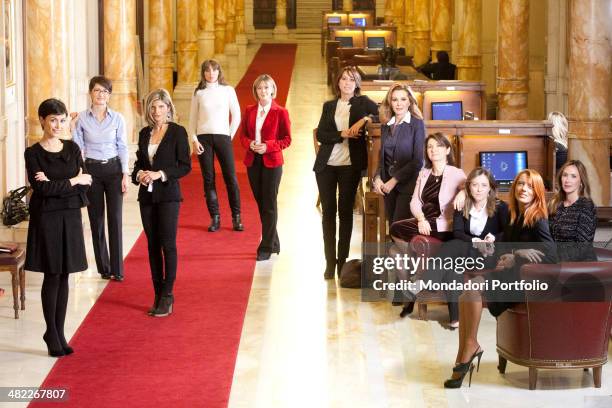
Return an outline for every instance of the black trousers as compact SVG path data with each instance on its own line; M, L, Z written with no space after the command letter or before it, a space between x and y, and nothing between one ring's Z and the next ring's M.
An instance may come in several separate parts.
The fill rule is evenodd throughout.
M90 203L87 208L90 222L95 259L98 273L105 275L124 276L122 238L122 209L123 195L121 190L122 174L120 160L104 164L87 162L87 168L92 177L92 183L87 193ZM107 247L105 228L105 209L109 236L109 242Z
M361 171L355 169L351 166L331 166L327 165L323 171L315 173L322 207L322 223L325 253L327 264L343 264L348 256L353 226L353 208L358 185L361 178ZM339 221L339 235L336 254L336 213L338 213ZM336 193L338 189L338 199L336 202Z
M45 272L41 292L41 300L43 313L47 328L44 337L51 350L60 350L68 345L64 333L64 325L66 316L68 296L69 294L68 273L54 274Z
M394 188L391 192L384 196L385 209L386 215L390 226L393 222L405 219L412 218L412 214L410 208L410 203L413 192L401 192Z
M255 199L257 203L262 227L262 237L257 252L267 252L271 253L280 251L280 243L277 231L278 210L277 207L277 197L282 174L282 166L270 168L264 166L262 155L256 153L252 166L247 168L247 172L251 188Z
M177 251L176 242L180 202L164 202L160 203L146 204L140 203L141 218L148 243L149 260L152 279L155 293L162 296L172 293L177 271Z
M233 216L239 215L241 211L239 186L236 175L235 168L232 141L228 135L212 134L203 134L198 136L198 140L204 146L204 152L198 156L204 182L205 197L208 210L211 217L215 215L219 215L219 208L215 182L215 177L214 156L217 155L221 168L224 181L226 185L231 211Z

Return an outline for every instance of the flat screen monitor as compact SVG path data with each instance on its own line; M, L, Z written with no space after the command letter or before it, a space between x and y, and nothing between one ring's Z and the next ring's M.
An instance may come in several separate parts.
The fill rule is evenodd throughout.
M339 41L340 45L340 47L353 47L353 37L349 36L336 36L334 40Z
M341 24L341 17L339 16L328 16L327 21L328 25L337 25Z
M367 38L367 48L372 49L383 49L385 46L385 37L383 36L372 36Z
M527 151L484 151L479 153L480 159L480 166L490 170L500 187L508 187L519 172L527 168Z
M364 17L354 17L356 18L352 18L353 24L354 25L360 27L365 27L366 25L366 18Z
M463 120L462 101L452 101L450 102L431 102L432 120Z

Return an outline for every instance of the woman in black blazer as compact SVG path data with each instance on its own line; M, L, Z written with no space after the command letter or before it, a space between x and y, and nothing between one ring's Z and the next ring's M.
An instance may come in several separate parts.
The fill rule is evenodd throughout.
M380 108L381 130L381 144L379 164L373 180L373 189L376 193L384 195L385 211L390 224L396 221L412 218L410 203L419 172L423 165L425 132L423 118L411 89L407 85L399 84L393 85L389 90Z
M180 204L182 197L178 179L189 173L191 169L191 164L188 137L185 128L173 122L175 109L169 94L165 89L156 89L148 95L146 105L146 118L148 125L141 130L139 134L137 157L132 175L133 182L140 185L138 196L143 227L147 237L150 267L155 295L153 307L149 310L149 314L158 317L166 316L172 313L174 298L172 293L177 271L177 256L176 239Z
M317 139L321 145L315 161L314 167L322 208L322 223L326 262L324 278L329 279L334 277L336 266L339 274L348 256L352 231L354 199L361 176L361 172L367 168L367 156L366 141L364 137L364 125L378 115L377 104L365 96L360 95L361 78L355 67L344 67L336 80L336 99L325 102L317 130ZM336 255L336 212L339 217L339 231L338 250ZM336 202L336 190L340 191Z
M38 115L44 134L40 141L25 150L25 158L28 180L33 189L29 204L30 219L28 230L25 270L44 273L41 295L43 313L47 328L43 337L50 356L58 357L74 352L65 339L64 328L69 290L68 274L87 270L87 262L82 225L81 208L88 204L86 193L92 181L91 175L85 174L81 151L75 142L60 139L68 122L68 113L64 103L56 99L47 99L38 107Z

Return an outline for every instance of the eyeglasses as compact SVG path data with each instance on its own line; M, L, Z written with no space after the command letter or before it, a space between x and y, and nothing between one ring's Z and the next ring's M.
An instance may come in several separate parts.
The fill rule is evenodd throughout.
M104 89L96 88L91 91L95 94L109 95L110 93L110 91L106 89Z

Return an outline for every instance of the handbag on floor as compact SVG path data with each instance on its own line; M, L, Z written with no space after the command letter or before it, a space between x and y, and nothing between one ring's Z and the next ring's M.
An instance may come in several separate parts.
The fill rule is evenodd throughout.
M17 224L27 219L29 214L27 205L23 199L31 189L27 185L13 190L9 191L8 195L3 199L2 216L2 220L3 224L9 226Z
M362 262L358 259L354 259L348 261L344 264L340 273L340 286L344 288L361 288L361 266Z

